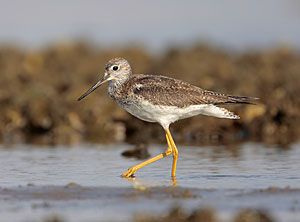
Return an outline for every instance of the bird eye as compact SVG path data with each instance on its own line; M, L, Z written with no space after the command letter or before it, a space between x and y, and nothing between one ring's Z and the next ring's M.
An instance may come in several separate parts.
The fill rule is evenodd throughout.
M112 67L112 70L117 71L119 68L119 66L116 66L116 65Z

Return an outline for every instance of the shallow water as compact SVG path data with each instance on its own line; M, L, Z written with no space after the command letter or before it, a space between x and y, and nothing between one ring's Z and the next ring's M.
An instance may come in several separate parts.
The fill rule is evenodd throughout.
M31 184L40 185L65 185L71 182L86 186L130 187L132 184L120 177L121 173L129 167L141 161L124 158L119 154L126 149L131 147L127 145L88 146L69 148L64 147L48 148L36 148L20 146L14 149L0 149L0 175L0 187L8 187ZM178 185L184 187L225 189L226 188L243 188L241 189L266 188L272 186L277 186L281 187L288 186L300 188L300 150L299 146L295 146L289 150L285 150L273 148L265 148L261 145L253 144L246 144L241 147L241 150L236 153L221 146L215 148L179 147L179 158L177 176ZM166 185L170 185L170 170L173 158L169 157L150 165L138 171L136 175L139 182L149 186ZM163 146L151 145L150 149L151 155L156 155L164 150Z
M288 150L270 147L266 148L258 144L246 144L236 149L229 149L225 147L204 148L196 147L179 147L180 154L177 175L177 190L173 190L171 195L164 195L168 192L164 187L170 186L174 183L170 180L170 170L172 158L163 159L137 172L135 179L130 180L124 179L119 176L126 168L140 161L124 158L119 154L130 146L126 145L92 146L78 147L35 148L28 146L18 146L12 149L0 149L0 207L1 221L37 221L53 213L60 215L68 221L111 221L130 219L135 213L148 212L161 212L175 204L179 204L190 210L200 206L211 206L220 211L222 218L226 221L236 211L241 208L250 207L267 209L277 217L289 221L293 221L300 217L300 145L294 145ZM156 145L151 145L149 150L152 155L162 152L164 147ZM186 190L193 194L185 196Z

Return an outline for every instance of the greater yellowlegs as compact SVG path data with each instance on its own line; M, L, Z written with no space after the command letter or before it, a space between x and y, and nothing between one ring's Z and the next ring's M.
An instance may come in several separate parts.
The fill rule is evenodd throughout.
M241 103L250 104L255 98L243 96L232 96L205 90L182 81L168 77L156 75L132 74L132 70L128 61L122 58L113 58L106 64L103 78L77 99L80 100L87 96L105 82L109 82L108 89L108 93L112 99L116 101L120 106L134 116L145 121L159 123L165 131L168 148L162 153L130 168L121 175L124 177L131 177L141 168L149 164L172 154L173 160L171 176L176 177L176 170L178 155L178 151L170 132L169 125L178 120L194 116L199 114L221 118L235 119L239 119L239 116L223 108L216 106L222 104Z

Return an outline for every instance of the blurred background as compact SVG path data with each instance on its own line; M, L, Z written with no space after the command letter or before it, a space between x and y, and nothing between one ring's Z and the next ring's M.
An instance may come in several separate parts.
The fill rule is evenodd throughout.
M57 221L206 221L254 221L299 221L300 215L300 142L300 0L265 0L261 1L217 0L164 1L154 0L101 1L57 0L48 1L34 0L19 1L13 0L0 0L0 221ZM259 97L258 105L233 105L225 107L241 116L240 120L235 121L204 116L199 116L177 122L170 127L180 152L177 174L177 179L169 177L172 158L166 158L140 170L135 178L119 178L122 171L148 157L163 152L166 145L163 129L157 124L144 122L130 115L118 106L107 94L107 84L79 103L76 99L102 76L105 63L113 57L125 57L130 63L134 73L160 74L180 79L202 88L228 94Z
M300 89L300 3L296 0L277 1L273 0L260 1L258 6L256 1L158 1L80 1L76 0L46 1L31 0L23 1L1 1L0 17L0 142L7 145L21 143L53 145L62 144L70 145L84 143L165 143L162 131L159 125L144 122L132 117L116 105L107 95L105 86L80 103L76 101L77 97L102 76L104 64L113 57L123 57L129 60L135 73L161 74L182 79L200 87L225 93L257 97L261 99L258 105L227 107L240 115L242 120L232 121L200 116L179 122L172 126L175 140L182 144L197 145L206 145L233 144L249 141L277 145L285 149L300 139L300 101L299 97Z

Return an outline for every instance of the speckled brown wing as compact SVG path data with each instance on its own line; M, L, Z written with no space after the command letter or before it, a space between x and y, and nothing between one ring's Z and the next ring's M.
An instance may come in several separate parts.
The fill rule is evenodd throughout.
M186 107L191 105L210 104L239 103L251 103L252 98L248 97L232 96L227 95L205 90L182 81L175 79L163 76L149 75L135 75L130 78L125 87L129 91L136 96L148 101L156 105L161 105L182 107Z

